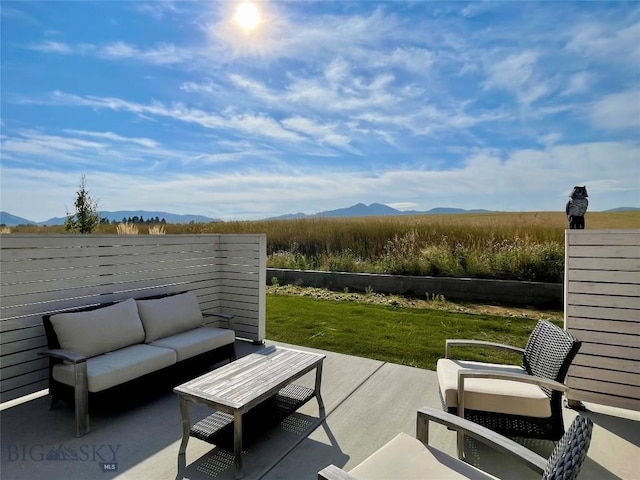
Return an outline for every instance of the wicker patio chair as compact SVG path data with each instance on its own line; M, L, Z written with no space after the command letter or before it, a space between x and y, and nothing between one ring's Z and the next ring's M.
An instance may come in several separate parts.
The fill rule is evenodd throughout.
M424 407L417 412L417 428L416 439L402 432L348 473L332 464L318 473L318 480L410 480L431 478L436 479L495 479L496 477L428 445L429 422L433 421L442 424L489 446L501 453L517 460L541 475L542 480L572 480L576 478L586 457L591 439L593 424L587 417L577 416L548 459L542 457L523 446L480 425L442 411Z
M543 439L556 441L561 438L564 432L562 409L562 396L569 388L563 383L570 365L581 346L581 342L561 328L545 320L539 320L524 349L498 343L470 340L448 339L445 346L445 358L438 359L437 370L441 400L445 410L484 426L504 436ZM450 359L452 346L478 346L495 348L523 354L522 366L456 360Z

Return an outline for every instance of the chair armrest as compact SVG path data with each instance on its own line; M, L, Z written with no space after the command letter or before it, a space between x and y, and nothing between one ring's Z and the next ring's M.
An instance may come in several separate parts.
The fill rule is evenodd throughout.
M477 340L455 339L447 339L445 342L445 358L450 358L450 350L452 346L476 346L487 347L510 351L516 353L524 354L524 349L510 345L492 342Z
M485 444L506 455L514 458L540 474L544 473L548 460L542 457L524 446L485 427L460 417L456 416L444 411L427 407L423 407L417 411L417 438L428 446L428 432L429 422L433 421L471 437Z
M494 372L486 370L460 369L458 372L458 389L459 395L464 393L464 380L467 378L475 378L498 379L513 381L524 383L536 384L541 387L545 387L554 390L565 392L569 390L568 386L562 383L549 379L532 375L504 372Z
M52 358L57 358L75 364L87 361L86 357L78 353L69 350L59 349L53 349L40 352L38 352L38 355L44 356Z
M317 479L320 480L357 480L357 479L338 467L334 465L330 465L318 473Z

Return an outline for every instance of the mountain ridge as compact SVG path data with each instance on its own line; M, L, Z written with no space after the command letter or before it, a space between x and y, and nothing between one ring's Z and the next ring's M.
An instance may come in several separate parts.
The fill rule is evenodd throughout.
M373 203L369 205L362 203L358 203L348 207L325 211L310 215L302 213L288 214L268 218L265 220L281 220L307 218L330 217L347 217L370 216L407 215L430 214L476 213L486 213L492 211L483 209L475 209L467 210L458 208L440 207L433 208L427 211L421 211L411 210L401 211L387 205L377 203Z
M308 218L333 217L392 216L405 215L475 213L487 213L496 211L481 209L466 209L447 207L436 207L426 211L408 210L401 211L387 205L376 203L368 205L358 203L349 207L345 207L312 214L307 214L300 212L265 218L264 220L284 220ZM168 223L174 224L218 222L222 220L199 215L185 214L177 214L159 211L131 210L112 211L99 211L101 217L112 221L121 222L123 218L142 217L146 219L158 217ZM20 225L26 225L51 226L64 224L65 217L54 217L42 222L37 222L2 211L0 211L0 224L10 227ZM612 209L602 211L604 212L635 211L640 210L636 207L619 207Z
M107 218L110 222L115 221L120 222L125 218L141 217L145 220L157 217L161 220L164 219L166 223L180 224L193 222L200 223L206 223L215 222L220 220L200 215L186 214L177 214L160 211L132 210L123 210L119 211L99 211L100 218ZM66 217L53 217L41 222L34 221L13 215L7 212L0 211L0 223L7 226L28 225L48 226L63 225L65 221Z

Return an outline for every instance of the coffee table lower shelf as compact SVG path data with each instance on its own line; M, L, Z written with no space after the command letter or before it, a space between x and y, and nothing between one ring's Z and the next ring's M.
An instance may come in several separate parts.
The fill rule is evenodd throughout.
M242 429L243 451L254 441L262 436L303 405L315 397L315 389L294 384L289 384L265 402L261 403L243 415ZM234 416L221 411L217 411L190 427L190 436L233 452L234 448Z

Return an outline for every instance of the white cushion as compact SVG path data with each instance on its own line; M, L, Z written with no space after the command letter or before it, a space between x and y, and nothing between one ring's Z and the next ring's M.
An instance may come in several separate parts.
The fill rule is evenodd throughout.
M465 388L465 409L546 418L551 417L551 406L549 398L539 386L515 381L496 379L468 378L464 381ZM514 373L526 375L526 371L518 366L446 359L442 358L438 360L436 369L441 393L448 407L457 407L458 373L459 369L468 369Z
M109 306L88 311L64 313L53 315L49 318L62 349L74 351L87 357L91 357L145 341L145 333L138 312L135 300L129 299Z
M415 480L436 479L440 480L467 479L493 479L497 478L470 465L444 453L432 447L428 447L415 438L405 433L400 433L385 445L348 473L359 480Z
M232 330L213 327L202 327L160 339L149 344L151 345L175 350L178 362L205 352L210 351L222 346L235 342L235 332Z
M138 310L144 327L145 335L145 342L149 343L162 338L203 326L203 317L196 297L193 292L187 292L182 294L173 295L156 299L144 300L137 300Z
M173 350L161 348L143 344L138 344L92 358L87 360L88 392L98 392L134 379L157 370L173 365L176 361L176 355ZM71 386L75 386L74 365L58 364L53 367L53 378L57 381Z

